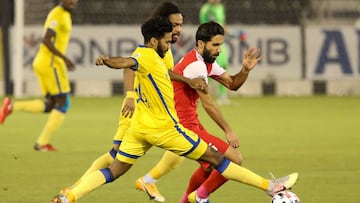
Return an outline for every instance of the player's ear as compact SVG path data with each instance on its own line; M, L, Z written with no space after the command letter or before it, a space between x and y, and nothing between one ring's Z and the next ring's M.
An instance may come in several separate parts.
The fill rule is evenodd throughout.
M200 49L204 48L205 44L205 42L201 40L199 40L197 41L197 45Z
M150 39L150 43L152 47L157 47L158 43L159 40L157 38L153 37Z

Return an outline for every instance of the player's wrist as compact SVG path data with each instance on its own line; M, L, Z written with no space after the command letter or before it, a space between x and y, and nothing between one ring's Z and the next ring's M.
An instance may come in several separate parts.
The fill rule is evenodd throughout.
M249 74L250 71L246 68L244 67L243 66L240 72L244 74Z
M137 95L136 96L136 92L132 91L127 91L126 94L126 98L131 98L135 99Z

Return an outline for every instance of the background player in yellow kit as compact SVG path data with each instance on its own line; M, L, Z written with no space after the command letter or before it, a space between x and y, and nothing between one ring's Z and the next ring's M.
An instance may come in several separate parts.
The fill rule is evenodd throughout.
M39 50L33 62L33 67L37 77L42 93L46 99L44 100L13 101L9 98L5 98L3 105L0 111L0 125L4 122L6 117L10 115L14 111L22 111L34 113L50 113L47 122L40 135L37 139L35 144L34 149L40 151L55 151L55 149L49 142L54 132L56 132L63 122L66 114L70 106L70 83L68 79L68 75L67 70L73 71L75 67L74 63L69 59L65 55L68 45L72 28L71 10L76 6L77 0L60 0L58 5L51 10L48 15L44 25L44 31L45 33Z

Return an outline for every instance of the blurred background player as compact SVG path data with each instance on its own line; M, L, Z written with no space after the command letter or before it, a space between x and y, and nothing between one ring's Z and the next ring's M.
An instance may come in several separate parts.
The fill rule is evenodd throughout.
M58 5L51 10L48 15L44 25L44 36L38 52L33 62L33 69L36 74L43 96L44 94L45 100L40 99L24 101L14 101L9 98L5 98L0 113L0 124L3 124L6 118L14 111L22 111L34 113L49 113L48 119L40 135L37 139L33 149L40 151L55 151L55 149L49 142L52 136L58 129L61 125L70 106L70 83L68 79L68 75L67 70L71 71L75 70L75 66L73 62L65 56L69 41L72 28L71 10L77 5L77 0L60 0Z
M200 24L207 23L205 22L213 21L218 23L223 26L225 30L225 34L227 33L226 30L225 24L226 20L226 14L224 4L220 1L222 0L209 0L201 6L199 14L199 18ZM216 60L219 65L226 70L228 70L229 66L229 59L228 52L224 43L222 46L222 51ZM220 105L226 105L230 104L230 100L229 100L227 92L227 88L220 84L218 86L218 96L217 103Z

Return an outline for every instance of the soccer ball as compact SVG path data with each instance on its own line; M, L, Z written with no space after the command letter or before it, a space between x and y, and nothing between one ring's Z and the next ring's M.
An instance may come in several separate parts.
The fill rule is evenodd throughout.
M300 200L295 193L288 191L281 191L277 193L272 197L271 203L300 203Z

